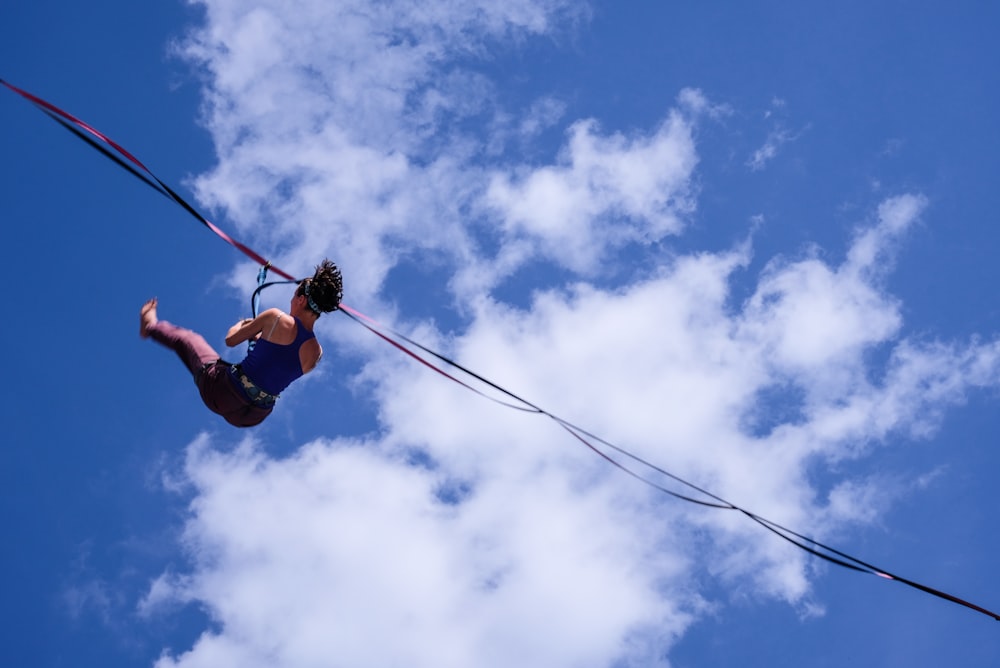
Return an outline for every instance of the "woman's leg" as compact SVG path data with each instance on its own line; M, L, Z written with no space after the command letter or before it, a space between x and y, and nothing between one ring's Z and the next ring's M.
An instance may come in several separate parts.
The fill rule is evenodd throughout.
M156 311L157 301L154 297L143 305L141 312L140 336L151 339L175 351L185 365L194 376L200 373L205 366L213 363L220 359L220 355L209 345L201 335L193 331L176 326L168 322L158 320Z
M157 303L155 297L142 306L140 317L140 337L149 338L175 351L192 374L204 404L231 424L238 427L250 427L259 424L270 414L272 407L263 408L253 405L236 385L229 375L229 364L221 360L217 352L197 333L157 319L156 309Z

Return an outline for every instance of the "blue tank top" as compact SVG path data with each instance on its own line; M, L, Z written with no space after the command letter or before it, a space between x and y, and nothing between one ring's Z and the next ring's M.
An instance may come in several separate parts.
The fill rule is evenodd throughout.
M267 341L262 338L257 341L240 366L245 375L256 385L270 394L277 395L295 380L303 375L299 353L301 346L307 341L315 338L315 334L305 328L299 319L295 318L297 330L295 339L291 344L283 345Z

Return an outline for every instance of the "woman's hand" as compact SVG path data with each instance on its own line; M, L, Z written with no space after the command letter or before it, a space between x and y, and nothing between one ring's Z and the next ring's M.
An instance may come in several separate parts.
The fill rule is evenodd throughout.
M228 331L225 340L227 346L233 347L245 341L258 338L262 332L259 323L255 330L254 326L257 319L249 318L245 318L235 323Z

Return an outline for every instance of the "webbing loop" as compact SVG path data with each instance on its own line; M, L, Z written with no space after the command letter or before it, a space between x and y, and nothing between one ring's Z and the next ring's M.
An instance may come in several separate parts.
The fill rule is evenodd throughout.
M272 265L268 260L259 270L257 276L257 289L255 289L251 302L251 306L252 318L256 318L259 313L259 306L261 287L266 282L268 270ZM248 353L254 349L257 339L256 337L249 339L247 349Z

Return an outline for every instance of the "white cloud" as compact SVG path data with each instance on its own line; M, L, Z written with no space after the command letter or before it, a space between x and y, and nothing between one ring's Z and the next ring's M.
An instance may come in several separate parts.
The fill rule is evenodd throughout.
M692 119L675 110L651 136L628 139L619 134L601 136L594 121L579 121L570 128L567 145L557 165L518 169L519 176L512 178L506 173L494 173L488 193L488 202L499 211L510 235L517 237L524 235L539 243L544 256L577 271L591 270L605 248L636 241L649 242L680 231L685 217L694 210L691 176L697 161L692 134Z
M770 132L767 137L764 144L754 151L748 160L746 165L753 171L759 171L765 168L766 165L777 156L778 152L782 145L793 139L792 133L784 129L777 129Z
M479 166L468 162L469 140L456 126L461 119L481 118L488 122L499 110L490 81L454 61L479 55L487 58L489 44L560 30L587 14L586 6L572 0L519 0L512 2L434 0L426 2L297 2L293 8L277 0L243 3L206 1L207 24L178 46L178 51L204 69L211 79L203 118L217 145L220 165L193 184L203 203L224 209L241 232L256 235L258 245L279 250L275 264L305 272L319 253L337 257L351 277L350 291L356 303L365 303L378 289L403 248L437 249L464 258L475 252L463 222L476 192L484 187ZM536 123L552 116L554 101L546 98L533 107Z
M778 120L772 122L772 126L763 144L753 152L746 162L747 167L754 172L763 170L774 159L785 144L795 141L801 136L804 130L793 132L786 127L783 121ZM771 108L765 111L764 118L770 120L775 113L783 115L787 104L785 100L775 97L771 102Z
M330 661L343 665L603 665L614 660L631 634L677 634L691 618L655 593L662 579L681 575L682 565L655 553L655 535L636 534L625 520L633 509L617 504L599 489L581 496L556 472L532 474L538 484L525 484L513 495L510 481L486 481L461 504L441 503L435 490L443 483L441 472L412 466L364 444L317 442L282 461L269 460L248 443L229 455L213 452L202 443L192 446L186 470L198 491L185 538L195 561L195 575L177 586L177 595L202 602L221 626L221 632L206 632L187 653L162 658L159 666L242 665L315 665Z
M493 83L455 61L497 43L548 33L577 12L571 3L241 3L212 0L205 28L187 47L211 74L207 122L219 147L219 166L198 184L259 239L289 239L285 258L308 268L324 252L344 263L350 299L391 312L378 298L382 283L403 252L441 259L465 308L463 326L444 334L431 322L407 323L407 304L395 305L402 328L559 415L780 524L829 535L859 522L871 523L891 499L874 496L867 481L831 476L824 493L810 476L829 462L862 455L894 434L930 434L946 407L962 401L971 387L995 385L1000 358L998 342L931 343L904 338L901 304L883 281L898 243L928 205L919 193L887 198L855 235L841 262L815 250L801 257L772 259L759 276L747 276L752 248L677 255L659 269L612 288L584 281L598 262L625 261L624 247L679 233L697 208L695 123L713 109L699 92L687 89L657 127L627 135L589 120L567 120L567 143L549 164L506 164L490 139L451 129L456 118L512 128L511 141L523 141L566 114L559 102L544 98L523 113L494 109ZM362 384L377 407L380 431L361 441L330 435L276 459L250 437L236 447L204 436L189 446L184 474L193 495L183 534L190 569L156 578L139 609L150 620L188 601L204 607L214 622L192 647L170 648L160 667L364 665L453 666L557 666L666 665L672 644L717 601L705 601L696 584L708 575L752 596L778 597L814 614L822 605L809 594L814 562L737 514L690 506L657 493L615 470L543 416L517 413L483 400L372 340L350 344L368 346ZM496 287L532 260L569 271L575 280L540 283L528 306L501 302ZM733 285L750 281L750 297L738 302Z

